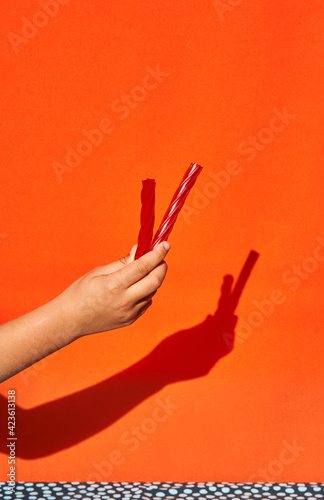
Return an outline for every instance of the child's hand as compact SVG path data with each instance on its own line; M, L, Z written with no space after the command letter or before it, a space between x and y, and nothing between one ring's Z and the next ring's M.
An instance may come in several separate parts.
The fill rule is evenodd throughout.
M129 325L145 313L152 303L152 298L164 280L167 270L167 264L163 261L170 247L169 243L164 242L134 262L134 250L128 255L110 264L98 267L83 276L73 283L55 299L61 310L67 334L74 338L94 333L115 329Z

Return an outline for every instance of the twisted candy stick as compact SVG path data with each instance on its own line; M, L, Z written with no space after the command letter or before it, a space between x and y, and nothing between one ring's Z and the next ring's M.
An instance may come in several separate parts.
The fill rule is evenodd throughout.
M153 235L153 231L155 215L155 179L147 179L142 181L141 202L141 213L140 217L141 225L138 237L138 245L135 256L135 259L137 259L149 251L151 244Z
M152 250L160 243L167 240L171 232L180 211L189 193L202 169L202 167L196 163L192 163L185 173L183 178L177 190L174 195L158 229L154 237L150 250Z

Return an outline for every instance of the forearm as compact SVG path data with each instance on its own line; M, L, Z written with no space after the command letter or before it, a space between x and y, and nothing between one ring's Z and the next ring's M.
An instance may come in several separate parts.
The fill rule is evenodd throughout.
M55 351L67 345L77 338L74 332L70 330L62 312L60 301L57 298L26 314L0 326L0 383Z

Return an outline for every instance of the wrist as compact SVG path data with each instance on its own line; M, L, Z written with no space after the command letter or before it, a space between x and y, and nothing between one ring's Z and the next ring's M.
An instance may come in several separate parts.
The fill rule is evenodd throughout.
M66 298L64 293L58 296L48 303L54 322L56 326L57 336L61 338L63 343L66 345L78 339L81 335L81 328L79 323L77 320L77 314L75 314L74 308L70 307Z

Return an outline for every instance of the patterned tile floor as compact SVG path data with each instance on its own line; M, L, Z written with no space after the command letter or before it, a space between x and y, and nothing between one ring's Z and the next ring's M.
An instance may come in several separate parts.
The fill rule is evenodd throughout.
M136 500L154 500L179 499L190 500L213 499L225 500L238 498L247 499L262 499L301 500L305 498L309 500L324 499L324 483L215 483L211 482L205 483L195 483L191 482L185 483L158 482L148 483L139 482L131 483L124 482L118 483L113 482L93 483L66 482L48 483L27 483L17 482L13 492L5 482L0 483L0 498L7 500L21 499L38 500L52 500L59 499L63 500L82 499L99 500L103 499Z

